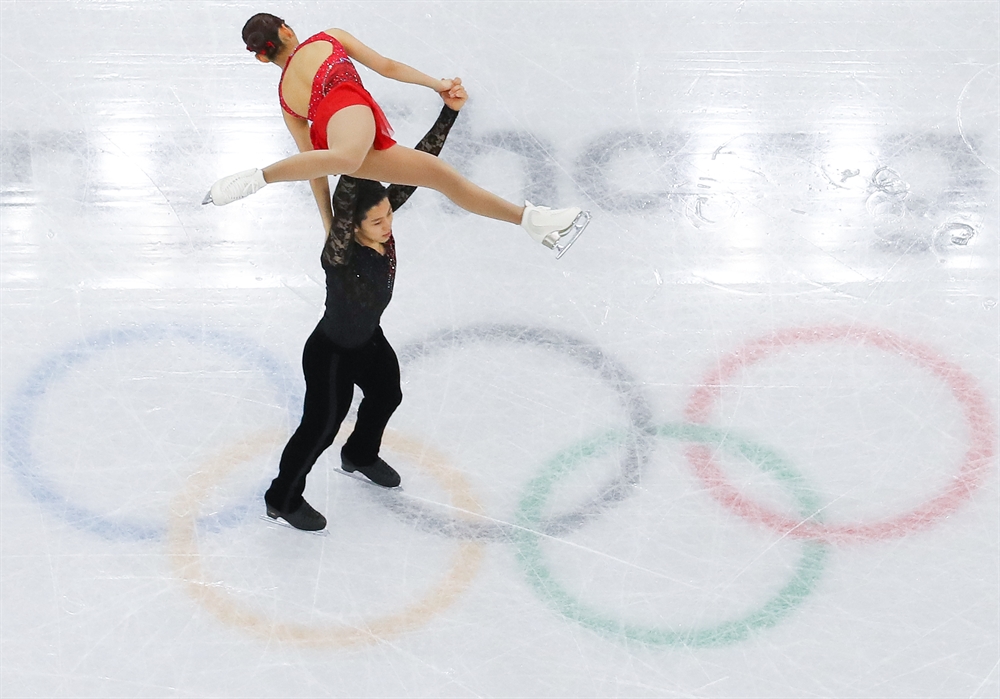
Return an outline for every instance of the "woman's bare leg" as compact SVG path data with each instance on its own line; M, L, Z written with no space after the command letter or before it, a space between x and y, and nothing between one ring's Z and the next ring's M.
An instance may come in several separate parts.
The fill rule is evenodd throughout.
M513 204L470 182L451 166L432 155L397 145L382 151L371 149L375 133L374 116L368 106L354 105L340 110L331 117L328 126L328 150L315 150L297 154L266 167L263 171L265 182L299 181L340 174L350 174L356 177L404 185L412 185L432 188L442 193L463 209L482 216L516 224L521 222L523 207Z
M349 174L356 177L403 185L411 185L436 189L460 207L472 213L494 219L520 225L524 208L507 201L467 180L455 168L438 158L427 153L397 145L381 151L371 150L359 168Z
M352 105L339 110L330 119L327 127L328 149L303 152L274 163L263 170L265 182L299 181L315 179L324 176L352 173L360 167L371 149L375 134L375 121L371 109L364 105Z

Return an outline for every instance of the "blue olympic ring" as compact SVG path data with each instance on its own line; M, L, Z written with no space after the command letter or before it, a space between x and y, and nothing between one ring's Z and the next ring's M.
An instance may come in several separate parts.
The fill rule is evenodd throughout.
M54 353L42 361L29 375L10 400L3 423L4 460L21 483L36 500L49 507L72 525L111 540L156 540L166 537L167 525L157 526L133 519L108 517L73 503L60 492L56 484L39 471L32 452L31 441L38 403L50 386L64 377L72 367L114 347L171 338L186 340L194 345L206 346L252 364L271 380L277 390L278 405L285 408L292 418L297 418L291 407L296 399L301 405L301 396L293 392L291 379L284 363L250 339L206 329L167 324L112 329L84 339L75 347ZM247 502L199 520L200 525L209 529L219 529L234 525L245 519L252 506Z

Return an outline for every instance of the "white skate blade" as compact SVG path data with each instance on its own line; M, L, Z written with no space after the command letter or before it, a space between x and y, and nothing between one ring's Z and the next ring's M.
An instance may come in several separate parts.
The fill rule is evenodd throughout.
M589 224L591 219L591 215L589 211L582 211L574 220L572 225L560 234L558 241L554 244L553 248L556 252L557 259L562 257L582 234Z
M206 205L212 203L214 203L212 196L211 190L210 189L203 199L202 204L202 205Z
M313 531L305 530L301 530L292 526L283 520L272 518L265 514L260 516L260 519L271 525L276 525L294 531L313 535L326 537L329 533L327 529Z
M402 486L389 487L383 486L373 482L359 472L348 472L341 468L336 470L336 472L348 477L359 481L378 490L393 491L401 491L403 490Z

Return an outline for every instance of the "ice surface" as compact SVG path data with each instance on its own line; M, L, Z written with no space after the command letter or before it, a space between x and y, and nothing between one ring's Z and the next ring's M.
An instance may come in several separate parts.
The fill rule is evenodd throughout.
M1000 250L998 223L1000 11L996 2L280 2L2 1L0 5L0 216L2 220L2 594L0 692L4 697L406 696L995 697L1000 693L1000 531L996 447L1000 385ZM382 454L402 472L404 490L388 493L338 474L336 448L318 462L305 495L331 522L325 537L264 523L260 498L301 408L300 349L322 311L321 228L307 185L275 185L226 209L199 205L215 178L295 152L276 105L276 69L256 63L239 42L243 21L261 9L279 14L302 36L338 25L383 53L437 76L461 75L471 97L442 156L475 180L512 200L590 208L594 222L561 261L516 228L463 214L435 192L419 191L395 219L399 277L383 326L403 363L404 401L391 423ZM429 91L361 73L406 145L432 124L440 101Z

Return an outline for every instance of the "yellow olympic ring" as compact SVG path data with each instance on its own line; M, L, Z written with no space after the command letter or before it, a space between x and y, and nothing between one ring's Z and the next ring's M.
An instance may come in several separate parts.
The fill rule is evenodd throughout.
M484 553L483 543L474 541L461 542L447 573L439 583L420 599L402 611L365 622L363 627L343 625L320 627L278 621L243 607L229 596L223 586L207 580L201 565L197 539L197 518L206 492L239 465L287 440L287 434L270 431L260 434L218 454L188 480L186 486L171 504L168 528L169 558L188 593L221 621L269 641L278 640L306 646L343 648L372 643L415 629L451 605L470 584L478 572ZM482 508L471 495L468 484L462 475L447 465L445 457L417 441L387 429L383 444L396 453L409 458L432 477L449 493L454 507L462 516L471 518L482 513Z

